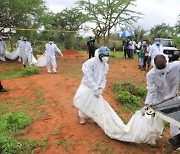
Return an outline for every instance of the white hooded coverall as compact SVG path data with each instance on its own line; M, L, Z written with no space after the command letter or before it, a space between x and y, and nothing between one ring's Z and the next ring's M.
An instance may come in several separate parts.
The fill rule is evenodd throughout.
M106 82L106 75L108 72L109 67L108 63L101 62L99 58L99 55L98 50L96 50L95 55L96 56L88 60L84 63L83 64L82 69L83 73L83 77L81 81L81 85L80 85L79 89L83 86L85 86L90 89L92 93L96 90L101 89L103 90L105 88ZM83 113L81 112L81 108L79 108L79 117L85 117L85 114L87 113ZM79 105L78 102L73 101L75 102L74 105L78 108ZM74 100L76 99L76 95L75 94ZM84 100L84 103L86 103L86 100ZM88 99L92 99L90 98L85 98ZM83 95L83 94L84 93L80 94ZM86 106L85 104L84 106Z
M46 52L45 50L46 56L47 70L50 71L51 70L50 65L51 63L53 67L53 71L56 71L57 66L56 61L55 52L57 52L63 56L63 55L60 50L61 49L58 49L57 45L51 42L50 42L48 43L47 43L45 47L46 47Z
M159 54L163 54L163 50L164 50L162 45L160 43L160 46L157 46L155 42L151 47L149 53L149 57L151 57L151 65L154 66L154 60L155 56Z
M146 105L149 105L157 103L163 100L176 95L178 92L180 80L180 63L179 61L175 61L166 65L165 72L166 73L162 73L158 72L156 68L152 68L147 74L146 76L147 80L147 89L148 91L147 96L145 102ZM170 125L171 131L170 129L171 136L174 136L180 133L179 129L175 126L174 125Z
M5 55L6 45L4 41L2 41L4 40L0 41L0 59L3 61L5 61L4 56L5 58Z
M32 63L32 50L31 43L27 41L21 41L19 45L20 55L20 56L22 59L23 65L26 65L27 61L31 67Z

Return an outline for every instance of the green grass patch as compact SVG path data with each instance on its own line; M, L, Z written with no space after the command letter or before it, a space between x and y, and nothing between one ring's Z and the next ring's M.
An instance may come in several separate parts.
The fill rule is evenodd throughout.
M126 112L136 111L136 110L140 109L142 105L141 102L143 102L147 93L147 91L145 87L141 86L137 86L132 83L133 82L127 81L125 81L121 83L116 81L112 88L115 94L115 98L118 102L119 103L123 103L123 107L121 107L121 111ZM120 112L119 110L118 112Z
M6 68L2 71L0 75L0 79L7 79L12 78L25 77L30 76L34 74L39 74L39 72L40 72L38 67L32 66L34 67L28 67L22 70L20 68L16 68L8 67L10 65L6 66L8 68Z
M30 118L25 114L23 112L19 112L15 113L16 112L11 112L9 113L8 113L4 115L1 116L0 121L0 131L4 131L7 130L13 132L17 131L18 130L22 129L26 126L30 124L31 122Z
M24 69L22 73L22 77L30 76L34 74L39 74L39 72L40 72L38 67L28 67Z

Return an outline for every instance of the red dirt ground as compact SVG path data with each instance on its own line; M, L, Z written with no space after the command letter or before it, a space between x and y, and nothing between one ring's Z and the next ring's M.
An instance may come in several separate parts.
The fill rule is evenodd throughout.
M47 139L47 149L36 149L32 152L43 154L62 154L67 153L79 154L112 153L109 149L114 149L115 154L149 153L167 153L167 140L169 136L169 132L167 129L163 138L158 141L156 146L153 147L149 145L143 144L127 143L113 140L106 136L104 132L90 119L86 125L79 125L77 114L77 110L73 106L73 98L82 78L81 67L83 62L87 60L88 55L82 55L77 52L78 51L67 50L63 51L64 56L63 58L59 57L57 60L58 64L58 74L46 74L46 68L41 68L41 73L30 77L10 79L3 80L3 85L10 90L8 94L1 94L1 97L9 99L15 97L27 96L39 87L43 88L45 99L51 103L47 105L40 105L35 109L35 113L44 113L46 114L33 122L30 126L26 128L27 132L26 138L31 138L39 140L43 138ZM109 72L107 78L107 85L103 94L105 98L115 110L118 108L113 92L110 89L115 81L119 81L130 80L136 84L141 85L145 85L145 72L138 70L137 63L137 59L132 60L126 59L121 59L117 60L112 60L109 62L110 66ZM61 145L57 146L57 141L61 139L67 140L69 139L73 144L69 146L72 149L68 152L68 143L64 143ZM60 124L63 128L61 133L53 134L52 132L56 130ZM34 86L27 88L24 85L30 84L34 82L35 88L34 90ZM123 118L129 117L129 113L120 115Z

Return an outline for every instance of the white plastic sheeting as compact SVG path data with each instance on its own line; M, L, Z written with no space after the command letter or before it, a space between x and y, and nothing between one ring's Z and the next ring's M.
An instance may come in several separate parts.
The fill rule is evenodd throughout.
M94 91L85 86L86 85L81 84L77 91L75 96L74 99L74 104L76 108L77 108L91 118L104 130L105 134L109 136L110 138L115 139L121 141L130 142L141 143L156 144L156 139L161 137L161 136L163 129L163 124L162 119L158 118L159 117L154 117L151 115L146 115L148 114L143 115L141 110L136 112L131 118L127 125L126 126L116 113L111 107L106 100L104 100L102 96L99 98L95 97L93 92Z
M47 56L43 55L37 60L38 61L34 64L39 67L43 67L46 66L46 57Z
M20 50L18 49L12 52L10 52L6 51L5 57L11 60L14 60L18 58L20 54Z
M42 67L46 66L46 57L44 55L37 60L36 59L32 53L32 64L36 65L34 66ZM5 57L8 59L13 60L17 59L19 57L20 53L19 47L18 49L12 52L10 52L6 51ZM0 59L1 61L1 56Z

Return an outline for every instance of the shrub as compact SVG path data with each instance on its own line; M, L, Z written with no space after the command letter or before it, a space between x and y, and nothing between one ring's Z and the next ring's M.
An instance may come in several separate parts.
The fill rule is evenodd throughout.
M23 77L30 76L34 74L39 74L39 68L37 67L27 67L29 68L25 68L22 73L22 75Z
M147 91L146 87L138 87L137 90L138 97L139 96L145 97L147 93Z
M129 81L124 81L123 83L117 82L114 84L113 89L116 91L114 92L127 91L135 95L136 95L137 91L137 88Z
M139 106L139 102L140 98L134 95L133 95L127 91L123 91L121 92L116 94L115 97L118 101L122 101L125 105L129 104Z
M15 154L20 152L21 150L21 146L18 141L13 139L12 137L1 135L0 138L0 153L7 154Z
M30 118L28 116L21 112L16 113L12 112L9 113L4 115L3 115L0 120L0 131L2 130L15 131L19 130L30 124Z

